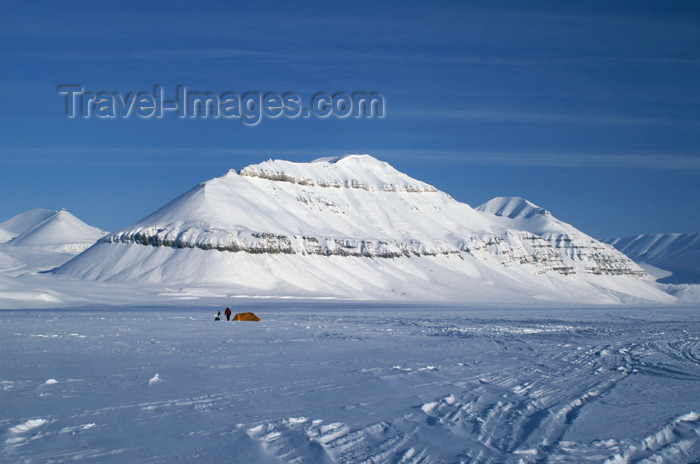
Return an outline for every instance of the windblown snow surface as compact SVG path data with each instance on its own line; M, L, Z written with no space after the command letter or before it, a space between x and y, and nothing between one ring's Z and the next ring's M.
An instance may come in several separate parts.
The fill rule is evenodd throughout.
M0 461L10 463L62 463L67 462L136 463L209 462L271 463L688 463L700 461L700 321L697 308L574 308L564 309L470 308L319 302L247 303L233 311L253 310L263 322L213 322L215 308L138 308L37 311L10 310L0 312L0 434Z

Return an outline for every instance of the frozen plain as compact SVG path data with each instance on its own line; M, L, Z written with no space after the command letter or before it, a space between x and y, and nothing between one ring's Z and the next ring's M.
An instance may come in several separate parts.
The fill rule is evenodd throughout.
M264 320L257 323L213 322L217 307L102 307L89 309L9 310L0 312L0 463L100 462L109 463L233 462L238 463L385 463L658 462L689 463L700 461L700 308L655 308L505 308L284 301L271 302L237 302L234 311L252 310Z

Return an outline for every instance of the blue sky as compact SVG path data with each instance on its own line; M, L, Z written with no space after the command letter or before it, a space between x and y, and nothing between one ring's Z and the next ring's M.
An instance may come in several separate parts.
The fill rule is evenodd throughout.
M350 3L234 2L70 2L6 2L0 25L0 221L33 207L66 208L89 224L111 231L131 224L202 181L273 157L304 162L323 156L356 153L371 154L475 207L496 196L523 196L588 233L601 238L640 233L700 231L700 4L693 2L354 2ZM232 119L130 118L126 119L68 118L57 85L78 84L93 92L145 92L159 84L170 95L182 84L191 90L215 92L295 92L307 99L317 92L375 91L385 96L386 112L384 119L264 119L256 128Z

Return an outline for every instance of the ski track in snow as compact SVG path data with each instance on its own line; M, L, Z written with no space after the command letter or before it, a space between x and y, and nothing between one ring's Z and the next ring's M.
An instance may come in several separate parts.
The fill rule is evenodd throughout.
M696 309L644 309L450 310L441 307L403 310L358 304L338 309L327 303L306 306L297 302L287 308L271 305L252 308L264 321L257 323L214 322L211 310L115 310L38 312L6 311L0 314L0 405L0 462L184 462L381 463L691 463L700 461L700 320Z

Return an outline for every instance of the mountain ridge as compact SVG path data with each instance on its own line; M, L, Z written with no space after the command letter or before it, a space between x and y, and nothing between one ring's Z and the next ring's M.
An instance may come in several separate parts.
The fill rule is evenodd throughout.
M552 217L552 223L574 238L575 246L565 246L566 234L544 237L482 211L478 211L427 184L411 178L369 155L353 155L331 160L322 159L307 163L271 160L203 182L135 224L103 237L92 247L55 271L58 275L99 280L144 280L156 283L220 283L248 291L335 295L351 298L386 298L399 296L456 300L499 300L499 294L514 298L520 292L535 298L589 301L584 295L594 289L603 289L599 301L620 301L641 296L659 301L670 297L649 286L641 269L626 256ZM484 294L484 283L499 291Z
M633 260L649 264L672 273L670 276L659 279L661 283L681 284L700 283L700 232L690 233L640 234L636 235L603 240L604 242L614 246Z
M318 158L309 163L297 163L281 160L270 160L243 168L239 175L296 183L302 185L316 186L334 188L353 188L374 191L437 192L435 187L412 178L398 171L387 163L366 154L354 154L342 156Z

